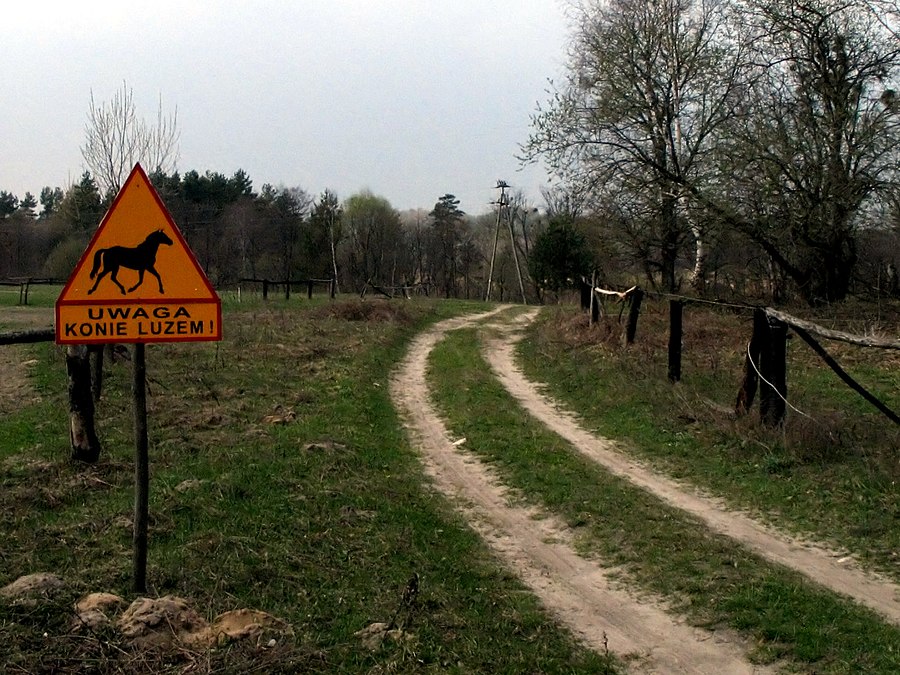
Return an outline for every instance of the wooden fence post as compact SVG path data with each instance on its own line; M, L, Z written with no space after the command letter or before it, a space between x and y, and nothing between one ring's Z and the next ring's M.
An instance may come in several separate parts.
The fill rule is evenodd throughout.
M284 286L285 298L286 301L290 299L291 287L291 282L292 281L288 280L284 282Z
M336 297L336 278L332 278L330 284L330 298L333 299Z
M313 293L313 280L307 280L307 291L308 299L312 299Z
M781 321L772 317L766 317L767 340L763 346L760 372L764 381L760 389L760 414L763 424L770 427L775 427L782 424L785 416L787 391L786 380L786 342L788 326Z
M91 389L91 376L87 345L66 345L66 365L68 381L70 424L70 438L72 453L72 459L92 463L98 460L101 448L99 439L96 434L94 421L95 409Z
M673 383L681 381L681 365L683 330L683 302L679 300L670 300L670 324L668 350L668 379Z
M581 276L579 285L580 305L582 311L589 310L591 305L592 287L590 290L587 281Z
M268 298L268 287L269 283L268 280L263 280L262 282L263 296L263 300L267 300Z
M635 287L631 294L631 304L629 312L625 335L625 345L633 344L635 338L639 314L644 292L640 287Z
M754 310L753 321L753 332L744 359L744 374L735 405L735 414L740 415L749 413L757 391L758 383L757 369L760 367L762 350L768 334L768 324L764 310L758 308Z

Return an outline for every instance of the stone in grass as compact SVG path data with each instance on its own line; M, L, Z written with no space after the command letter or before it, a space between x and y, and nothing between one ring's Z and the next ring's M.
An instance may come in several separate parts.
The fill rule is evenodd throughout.
M157 599L147 598L137 598L118 619L117 626L125 638L141 649L154 647L165 648L171 647L177 642L190 645L195 643L199 634L205 634L209 626L205 619L201 616L182 599L175 596L165 596Z
M398 628L390 628L390 624L382 622L375 622L353 634L359 638L364 646L372 651L377 650L382 643L386 638L390 638L399 643L414 639L415 635Z
M87 628L93 631L111 622L108 614L113 614L126 602L121 597L110 593L96 592L87 595L76 602L74 607L76 614L73 629Z
M184 493L198 488L207 483L209 481L194 479L189 479L181 482L173 488L177 493Z
M247 609L234 610L220 615L210 624L182 599L174 596L167 596L157 599L137 598L116 623L122 634L136 646L143 648L152 647L167 648L179 644L196 649L206 648L224 644L232 640L254 639L259 646L263 643L272 644L272 640L263 640L264 632L274 630L281 634L290 634L291 630L288 624L262 611Z
M33 606L41 599L47 599L63 588L65 584L61 578L55 574L39 572L23 576L0 589L0 596L7 599L14 604Z
M209 628L207 640L210 645L222 644L232 640L251 639L260 647L263 643L270 647L276 644L274 638L267 641L264 637L270 635L273 631L281 635L293 633L290 626L285 622L264 612L245 608L226 612L216 617Z
M330 440L322 440L317 442L307 443L302 446L302 450L305 452L317 453L342 452L348 449L346 445Z

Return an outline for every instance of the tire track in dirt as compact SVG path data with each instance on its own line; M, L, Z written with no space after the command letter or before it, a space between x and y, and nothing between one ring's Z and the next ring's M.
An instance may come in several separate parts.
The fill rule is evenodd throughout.
M812 581L873 610L894 624L900 625L900 586L861 569L851 560L818 544L799 541L762 524L743 514L729 510L723 501L693 493L675 481L655 473L618 451L614 442L593 434L580 425L576 415L561 408L559 404L541 393L537 384L527 380L515 362L514 347L522 337L521 328L537 316L537 309L515 317L515 321L495 324L508 336L506 341L495 339L486 342L485 356L495 374L510 394L534 417L571 444L585 456L600 464L612 473L625 479L655 495L668 504L696 516L713 531L736 540L763 558L800 572Z
M426 378L427 357L446 332L469 326L504 309L500 308L489 313L444 321L414 339L408 353L391 382L391 396L407 427L413 446L420 451L425 468L437 488L459 505L469 522L499 556L539 598L544 605L590 647L601 653L608 649L619 656L629 657L629 668L635 673L661 673L732 674L769 673L770 669L749 664L738 641L723 631L713 633L680 623L661 608L612 585L604 569L574 553L571 533L558 521L532 510L508 505L508 491L494 478L486 465L452 441L446 427L431 405Z

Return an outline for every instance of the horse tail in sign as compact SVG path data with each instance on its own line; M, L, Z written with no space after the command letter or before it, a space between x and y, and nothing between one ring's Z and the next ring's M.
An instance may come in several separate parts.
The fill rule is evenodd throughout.
M96 275L100 268L102 261L102 256L106 249L99 249L95 254L93 260L93 265L90 274L90 279L94 279Z

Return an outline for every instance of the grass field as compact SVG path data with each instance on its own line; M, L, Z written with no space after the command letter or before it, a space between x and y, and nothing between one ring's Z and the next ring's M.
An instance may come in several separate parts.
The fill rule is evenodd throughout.
M60 349L48 343L15 349L16 360L32 362L29 380L35 391L15 411L0 418L0 586L30 572L55 572L67 582L64 591L50 603L31 608L0 602L0 661L10 673L110 672L612 672L611 659L587 651L550 619L512 575L500 568L475 535L428 486L388 398L388 376L411 336L430 321L480 306L453 302L306 301L225 303L225 339L219 344L152 345L147 349L151 464L149 594L183 596L206 617L245 606L268 612L290 623L294 636L267 650L239 642L208 652L134 652L111 629L92 637L71 631L72 603L88 591L109 591L131 599L132 452L128 363L110 363L98 416L104 451L96 466L71 465L68 458L64 362ZM422 583L410 641L386 641L373 652L353 634L376 621L387 622L396 611L404 585L415 571Z
M28 291L27 306L34 307L52 307L62 289L62 285L40 285L30 285ZM19 305L23 297L19 287L13 286L0 286L0 308L5 307L10 307Z
M206 619L240 606L263 610L290 623L293 633L270 649L239 641L210 651L134 650L111 628L90 635L72 629L72 603L89 591L110 591L131 599L132 444L129 363L110 361L98 417L104 452L98 465L69 463L64 360L61 348L48 344L6 348L0 365L23 382L19 398L0 397L0 585L37 571L59 573L67 586L49 602L30 607L0 601L0 662L12 673L348 672L618 673L614 658L587 651L560 628L429 485L388 398L388 379L413 335L437 319L485 308L484 304L440 301L272 300L225 295L223 342L148 346L151 483L148 594L184 596ZM518 351L526 372L587 421L640 458L783 527L821 539L900 580L900 432L840 384L797 339L789 345L789 399L810 418L791 412L783 429L766 431L752 414L739 420L731 415L750 318L691 307L685 316L684 380L674 387L665 378L666 315L661 306L646 303L634 346L623 349L615 316L593 329L575 308L545 307ZM527 501L561 516L576 532L583 552L619 566L621 581L667 603L693 623L736 629L751 643L757 660L815 673L892 673L900 671L900 633L874 616L754 556L577 457L562 441L528 420L491 376L478 350L480 333L462 330L438 345L431 359L431 383L452 427ZM842 364L895 409L900 408L900 365L896 354L829 345ZM371 650L354 634L374 622L389 622L412 573L421 575L421 589L408 640L388 640ZM50 325L58 288L36 286L25 309L0 294L0 329ZM880 308L877 316L856 308L853 314L818 317L833 327L861 332L874 326L897 335L897 308Z

